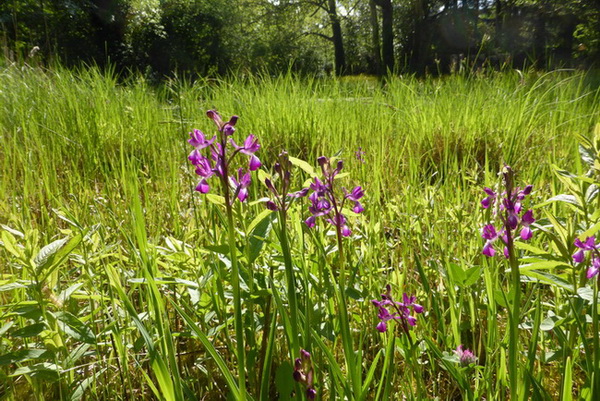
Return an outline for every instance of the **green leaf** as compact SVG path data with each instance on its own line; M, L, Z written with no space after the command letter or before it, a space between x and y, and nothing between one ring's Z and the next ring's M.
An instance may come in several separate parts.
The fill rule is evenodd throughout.
M468 287L476 283L479 278L481 277L481 273L482 267L480 266L475 266L465 271L465 276L464 287Z
M384 352L383 348L379 350L379 351L371 363L371 366L364 381L359 399L359 401L366 400L369 393L369 387L374 378L375 373L377 366L377 364L381 356Z
M212 194L206 194L205 196L207 200L211 203L222 206L223 205L225 205L225 199L223 196Z
M56 254L68 241L68 237L57 240L43 247L35 257L34 262L38 271L38 272L52 263Z
M580 209L582 208L582 206L579 201L577 197L573 195L563 194L559 194L545 201L538 205L538 207L541 207L549 204L555 202L560 202L570 204Z
M462 266L458 264L454 263L449 263L448 266L449 267L448 271L451 279L454 283L462 285L465 281L466 277L465 272Z
M541 322L540 326L540 330L544 331L548 331L552 330L555 326L555 321L558 319L555 317L548 317Z
M308 163L307 162L297 158L289 156L289 160L291 164L298 167L307 173L312 177L318 176L317 175L313 167Z
M58 322L59 327L63 332L77 341L81 341L88 344L96 344L96 339L94 334L90 327L86 325L74 315L68 312L57 312L56 315Z
M60 373L61 369L58 365L50 363L40 363L29 366L17 368L9 377L14 377L22 375L26 375L40 379L44 381L53 382L58 381L60 377Z
M24 239L25 237L25 235L21 232L17 230L3 224L0 224L0 227L9 232L14 236Z
M531 270L543 270L554 269L559 267L570 268L571 266L565 262L559 261L545 260L543 261L538 261L526 264L521 265L519 268L520 271L525 272Z
M210 251L220 254L225 255L229 255L229 246L226 244L221 244L219 245L206 245L205 248Z
M363 301L363 296L361 292L355 288L351 287L347 287L349 288L346 288L346 295L353 299L358 301L361 302Z
M239 389L236 380L231 373L227 365L217 350L205 334L201 331L193 320L185 312L181 307L170 300L173 306L184 320L186 322L187 326L192 332L202 343L208 353L209 353L221 372L227 383L231 392L235 399L239 399Z
M37 272L39 274L44 274L40 281L42 281L56 269L80 243L83 237L81 233L78 233L68 241L68 238L55 241L40 250L35 259L40 257L39 262L35 260Z
M268 236L271 229L272 224L272 212L269 210L265 210L270 213L264 213L265 211L257 216L263 218L253 225L254 221L249 225L253 228L250 233L249 248L249 259L250 257L249 263L254 262L259 255L263 247L265 240Z
M577 295L581 298L591 303L594 301L593 298L593 289L588 286L584 286L586 287L581 287L577 289ZM600 305L600 298L599 296L598 302Z
M291 400L291 395L293 390L295 386L295 382L293 379L293 369L291 365L288 361L284 361L277 369L275 375L275 385L278 392L280 396L278 400L284 401Z
M14 283L3 284L5 285L0 286L0 292L12 291L13 290L20 288L26 288L26 286L22 284L17 282L12 282Z
M556 275L546 272L535 270L528 270L524 272L523 271L522 275L528 277L539 280L540 282L552 285L555 285L566 290L570 292L574 291L573 285L567 281Z
M36 336L46 329L45 323L37 323L18 329L11 333L11 337L19 337L23 338Z
M15 238L9 233L5 231L3 231L1 235L2 242L5 249L14 256L20 259L24 258L23 257L23 253L17 246Z
M563 372L564 376L562 390L562 394L561 401L572 401L572 372L572 365L571 356L567 357L567 358Z
M9 353L0 356L0 366L5 365L16 363L22 363L34 359L47 359L52 357L53 353L45 349L23 349Z

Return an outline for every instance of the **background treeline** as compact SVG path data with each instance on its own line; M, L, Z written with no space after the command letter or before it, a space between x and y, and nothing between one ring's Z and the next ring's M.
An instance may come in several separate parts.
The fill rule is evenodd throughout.
M1 0L0 5L0 45L7 60L46 63L57 60L68 65L83 63L114 66L119 70L139 70L151 76L161 77L175 72L181 75L219 75L233 70L238 71L278 73L289 69L300 73L380 74L386 71L445 73L462 67L475 68L486 65L496 68L504 66L545 68L591 66L600 59L600 0L177 0Z

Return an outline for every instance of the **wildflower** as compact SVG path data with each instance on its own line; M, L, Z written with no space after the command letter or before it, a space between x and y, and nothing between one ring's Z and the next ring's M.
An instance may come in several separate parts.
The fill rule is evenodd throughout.
M314 376L314 372L311 360L311 356L309 352L301 348L300 354L300 358L295 359L293 377L295 381L301 383L306 386L306 395L308 399L315 399L317 393L313 386Z
M600 258L595 258L593 259L592 264L592 265L588 268L586 276L588 280L599 274L600 268Z
M460 365L463 366L468 366L472 364L477 363L476 362L478 358L474 356L473 352L467 349L463 349L463 345L459 345L455 351L454 349L454 354L458 357Z
M289 159L288 153L284 151L278 156L279 161L274 164L274 169L278 176L280 183L279 191L274 185L270 178L265 179L265 184L267 188L272 194L274 198L267 201L266 206L269 210L276 211L287 211L292 199L304 197L308 194L309 188L303 188L295 192L288 192L291 182L291 169L292 165Z
M347 218L342 212L344 206L347 201L355 203L351 211L357 214L363 213L364 209L359 201L364 195L364 191L361 186L356 186L350 192L346 188L342 188L344 195L342 199L336 198L335 187L335 176L340 173L343 167L343 161L339 159L334 170L331 165L331 160L324 156L322 156L317 159L323 173L323 181L316 176L310 186L310 190L313 191L309 197L311 203L309 207L310 216L305 220L305 224L311 228L315 226L317 218L323 216L327 222L335 227L339 234L343 236L350 236L352 232L347 224Z
M190 137L188 141L194 148L187 158L195 168L195 172L202 178L195 189L199 192L205 194L210 191L209 179L216 174L225 186L232 185L234 195L228 198L231 203L236 198L243 203L248 197L248 187L251 182L250 174L239 168L237 173L228 177L234 157L239 153L250 156L247 169L253 172L262 166L260 160L254 153L260 149L260 144L254 135L249 135L240 147L231 137L235 131L234 127L238 119L238 116L232 116L229 121L224 122L220 115L215 110L209 110L206 115L213 120L217 126L219 134L209 138L201 131L196 129L189 133ZM227 197L230 192L226 192Z
M481 253L488 257L493 257L496 253L493 243L498 239L501 239L505 246L503 250L504 257L509 258L508 240L513 241L518 229L521 240L526 241L532 239L533 233L530 227L535 221L531 208L523 213L522 201L532 192L532 185L528 185L522 189L518 188L512 189L512 179L513 173L509 166L505 166L504 173L504 180L507 186L507 191L501 194L501 198L491 189L485 186L484 191L487 196L480 202L484 209L492 208L494 214L498 216L502 224L502 228L498 231L493 224L486 225L482 230L481 236L486 242Z
M357 151L355 151L355 158L360 162L364 164L365 163L364 156L367 153L361 149L363 148L359 146Z
M497 195L494 191L489 188L485 187L484 191L488 196L481 201L481 205L486 209L490 207L491 204L497 196Z
M575 262L579 263L583 262L585 255L585 251L592 251L596 250L597 246L595 243L595 237L594 236L590 237L587 237L585 242L583 242L578 238L575 239L574 244L579 250L574 254L572 256Z
M600 271L600 255L598 252L598 248L600 244L595 244L595 236L590 236L592 237L587 237L585 242L583 242L578 238L575 239L574 244L579 249L576 253L572 255L573 259L576 263L580 263L584 261L585 257L585 251L593 253L591 266L587 269L586 278L590 279L597 275Z
M418 314L423 313L423 307L415 302L417 297L413 296L410 296L405 293L403 295L402 302L398 302L394 301L391 295L391 287L388 283L386 286L386 292L381 295L382 300L371 300L372 304L378 308L378 317L381 321L377 324L376 329L382 333L387 331L387 322L391 320L399 320L402 328L404 332L408 333L410 327L415 326L417 321L415 316L412 315L412 311ZM389 309L394 310L391 314Z

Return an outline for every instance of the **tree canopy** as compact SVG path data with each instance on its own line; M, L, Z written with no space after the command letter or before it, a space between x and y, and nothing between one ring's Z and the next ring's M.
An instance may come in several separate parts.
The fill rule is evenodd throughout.
M463 67L500 66L551 68L563 66L592 66L600 57L600 0L369 0L5 0L0 5L0 42L7 59L27 61L34 58L47 62L57 59L69 65L84 63L115 66L120 70L138 70L161 77L172 74L217 75L233 71L264 72L275 73L289 70L314 74L350 74L361 73L380 74L388 72L446 73Z

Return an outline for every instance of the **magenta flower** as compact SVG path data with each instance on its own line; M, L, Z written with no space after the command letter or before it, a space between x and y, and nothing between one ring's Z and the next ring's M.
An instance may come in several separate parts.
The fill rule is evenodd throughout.
M583 242L578 238L575 239L574 244L579 249L574 255L573 253L573 258L575 262L580 263L584 261L585 255L585 251L594 251L597 249L597 245L595 243L595 236L590 236L592 237L587 237L585 242Z
M504 244L503 254L508 260L509 256L508 243L509 237L512 242L516 235L517 230L521 229L519 235L522 241L527 241L532 238L533 233L530 227L536 220L533 216L533 211L530 209L523 213L522 202L532 191L532 186L528 185L522 190L518 188L511 190L509 195L503 192L501 200L498 196L492 189L485 187L484 191L487 196L480 202L484 209L492 208L494 215L498 217L502 225L500 230L496 230L495 226L491 223L483 227L481 235L486 241L482 250L482 254L488 257L493 257L497 253L493 243L499 238ZM506 165L505 181L510 173L512 181L512 170Z
M588 280L599 274L600 268L600 258L596 257L592 260L592 265L588 268L586 276Z
M244 173L244 170L241 168L239 168L237 174L237 180L235 176L231 176L230 179L231 186L233 187L234 193L234 197L236 197L241 201L239 202L243 202L248 198L248 193L247 189L251 182L251 178L249 173Z
M578 238L575 239L574 244L579 249L576 253L572 255L574 262L578 263L582 263L585 258L585 252L592 252L592 257L591 266L587 269L586 277L590 279L596 276L600 271L600 254L598 251L600 244L595 244L595 236L590 236L592 237L587 237L585 242L583 242Z
M202 131L195 129L189 133L190 137L188 142L197 149L203 149L211 145L215 140L217 136L214 136L209 140L205 137Z
M361 213L365 210L359 201L364 195L362 187L356 186L349 192L344 188L342 188L344 195L342 199L338 199L335 190L335 176L340 173L343 167L343 163L340 159L333 170L330 160L326 156L322 156L317 159L323 174L323 180L315 177L309 188L313 191L309 197L310 202L309 211L312 215L305 220L305 224L310 228L315 227L317 218L323 216L327 222L335 227L338 234L346 237L351 235L352 231L347 224L347 218L342 212L344 205L347 200L354 203L352 211L357 214Z
M478 358L474 356L473 352L467 349L463 349L463 345L459 345L456 350L454 350L455 355L457 356L462 367L463 366L468 366L472 364L477 363L476 362Z
M273 195L273 199L269 199L266 203L266 206L269 210L286 212L294 199L304 197L308 194L309 188L303 188L295 192L289 192L291 181L291 174L292 164L289 159L289 155L285 151L278 156L279 161L275 163L274 168L276 175L274 179L278 178L279 190L278 190L269 178L265 179L265 184L267 188Z
M410 327L415 326L417 322L416 317L412 315L413 311L418 314L423 313L423 307L415 302L417 297L407 295L405 292L403 295L402 302L398 302L394 301L391 295L391 287L388 283L386 286L386 292L381 295L382 300L371 300L372 304L378 308L378 317L380 320L376 327L377 331L383 332L387 331L387 322L391 320L397 320L400 322L402 329L405 333L408 333ZM393 313L390 313L390 309L392 309Z
M365 163L364 156L366 153L367 152L363 151L362 147L358 147L357 151L355 151L355 158L360 162L364 164Z
M490 207L491 203L496 199L497 195L494 191L489 188L485 187L484 191L488 196L481 201L481 205L486 209Z
M314 376L314 372L311 359L311 356L309 352L301 348L300 354L300 358L295 359L293 377L295 381L300 383L306 386L306 395L308 399L315 399L317 393L313 386Z
M195 189L199 192L205 194L210 191L209 179L214 175L218 176L224 186L232 185L233 191L233 196L228 197L229 192L225 193L231 203L236 198L243 203L248 197L248 187L251 181L250 173L245 173L240 167L235 174L228 177L229 173L234 170L232 164L237 153L242 153L249 156L248 171L254 171L261 167L261 163L254 153L260 149L260 145L254 135L249 135L244 142L243 146L238 146L232 138L226 139L235 133L234 126L238 120L238 116L232 116L229 121L224 122L219 114L213 110L209 110L206 115L213 120L217 126L219 134L209 139L202 131L195 129L190 133L189 142L194 148L187 158L195 168L195 172L202 178Z

